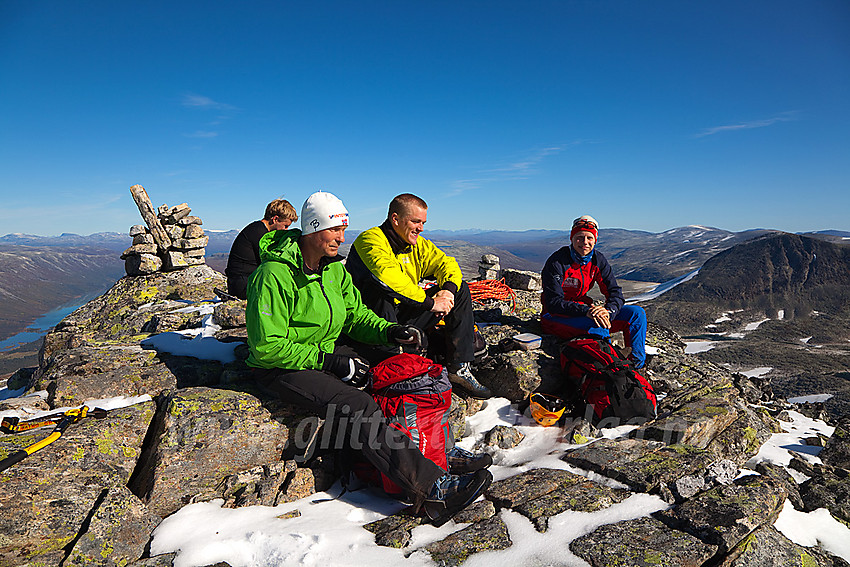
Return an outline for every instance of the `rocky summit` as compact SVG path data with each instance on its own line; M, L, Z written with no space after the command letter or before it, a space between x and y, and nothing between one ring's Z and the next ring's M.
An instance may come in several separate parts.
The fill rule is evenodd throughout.
M254 390L246 364L244 302L216 302L213 288L226 286L223 275L202 264L177 271L122 278L109 291L69 315L45 338L37 368L20 369L6 386L23 394L0 402L0 410L46 411L77 407L87 401L125 399L133 403L73 422L59 439L0 473L0 566L135 566L172 565L175 554L150 556L151 533L163 519L190 503L221 499L226 507L282 505L327 489L339 479L332 452L306 452L304 424L320 420ZM568 552L592 566L635 565L699 566L802 565L847 565L822 548L796 545L773 526L786 501L802 512L825 508L838 520L850 526L850 419L841 419L829 440L814 436L811 445L825 445L818 464L795 457L788 468L762 462L751 475L739 472L795 409L817 417L818 408L793 406L773 396L768 380L744 376L688 355L678 335L662 327L650 324L648 342L652 355L644 372L659 395L658 419L631 427L621 436L607 435L576 413L560 429L564 449L552 454L561 468L519 468L493 482L484 496L454 519L465 526L421 548L438 565L460 565L477 553L512 548L511 518L525 517L538 533L561 529L568 512L597 512L639 495L659 496L667 506L652 514L605 524L571 541ZM489 300L474 312L490 351L476 366L477 378L498 396L520 406L531 391L560 392L559 340L545 335L538 350L510 350L505 340L521 333L539 333L539 293L516 289L516 302ZM408 509L364 525L378 546L407 548L412 530L424 520ZM468 433L467 420L488 403L453 395L451 421L458 440ZM523 444L520 431L502 425L481 438L477 448L490 451ZM47 437L49 428L0 436L0 459ZM192 357L180 342L204 341L216 347L213 360Z

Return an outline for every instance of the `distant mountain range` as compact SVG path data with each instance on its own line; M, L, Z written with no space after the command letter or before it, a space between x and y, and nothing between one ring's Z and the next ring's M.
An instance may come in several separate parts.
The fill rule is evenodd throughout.
M740 371L761 367L770 371L773 387L779 395L790 396L823 393L832 395L826 406L837 414L850 413L850 245L843 234L821 236L772 233L737 245L719 253L706 261L695 276L648 302L641 302L650 321L672 329L684 336L709 341L710 348L698 356Z
M44 313L84 295L103 290L123 275L123 263L118 256L131 242L130 237L123 233L103 232L84 236L66 233L55 237L24 234L6 234L0 240L0 339L10 336ZM648 282L666 282L695 270L713 256L737 244L776 232L761 229L737 232L698 226L688 226L657 233L620 229L600 229L599 248L609 258L619 278ZM569 242L569 231L548 230L508 231L486 231L472 230L454 231L432 230L424 234L458 259L466 278L476 277L478 261L484 253L498 254L503 268L539 271L548 256ZM238 231L208 231L207 261L211 267L223 272L230 247ZM849 232L827 230L809 235L822 241L841 242L850 239ZM350 231L340 253L345 254L358 232Z

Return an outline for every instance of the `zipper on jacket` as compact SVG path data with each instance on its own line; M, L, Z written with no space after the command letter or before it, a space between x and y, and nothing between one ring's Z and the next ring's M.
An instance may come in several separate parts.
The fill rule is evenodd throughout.
M320 288L329 308L329 316L330 314L329 323L329 330L332 326L333 322L333 309L329 298L325 290L323 283L322 272L319 275L319 284Z

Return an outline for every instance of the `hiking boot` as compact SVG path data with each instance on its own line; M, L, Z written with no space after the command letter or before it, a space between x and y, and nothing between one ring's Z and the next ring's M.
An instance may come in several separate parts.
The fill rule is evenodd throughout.
M448 377L451 383L460 387L473 398L484 399L492 397L492 393L489 389L478 382L471 370L471 364L468 362L462 362L456 370L449 370Z
M492 474L486 470L480 470L473 473L460 476L449 474L445 474L435 482L423 504L423 510L434 526L440 527L479 497L489 486L492 481Z
M449 471L453 474L464 474L474 472L488 467L493 464L493 460L490 454L484 453L473 453L455 445L453 448L446 453Z

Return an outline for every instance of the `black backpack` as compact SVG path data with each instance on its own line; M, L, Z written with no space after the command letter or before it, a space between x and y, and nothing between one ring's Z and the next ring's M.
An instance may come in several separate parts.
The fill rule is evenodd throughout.
M608 340L589 336L580 336L568 340L561 349L561 368L568 381L575 389L576 395L587 408L592 407L593 412L592 419L594 423L607 418L616 418L625 423L632 423L648 421L656 417L657 398L651 385L641 374L637 372L629 361L623 358Z

